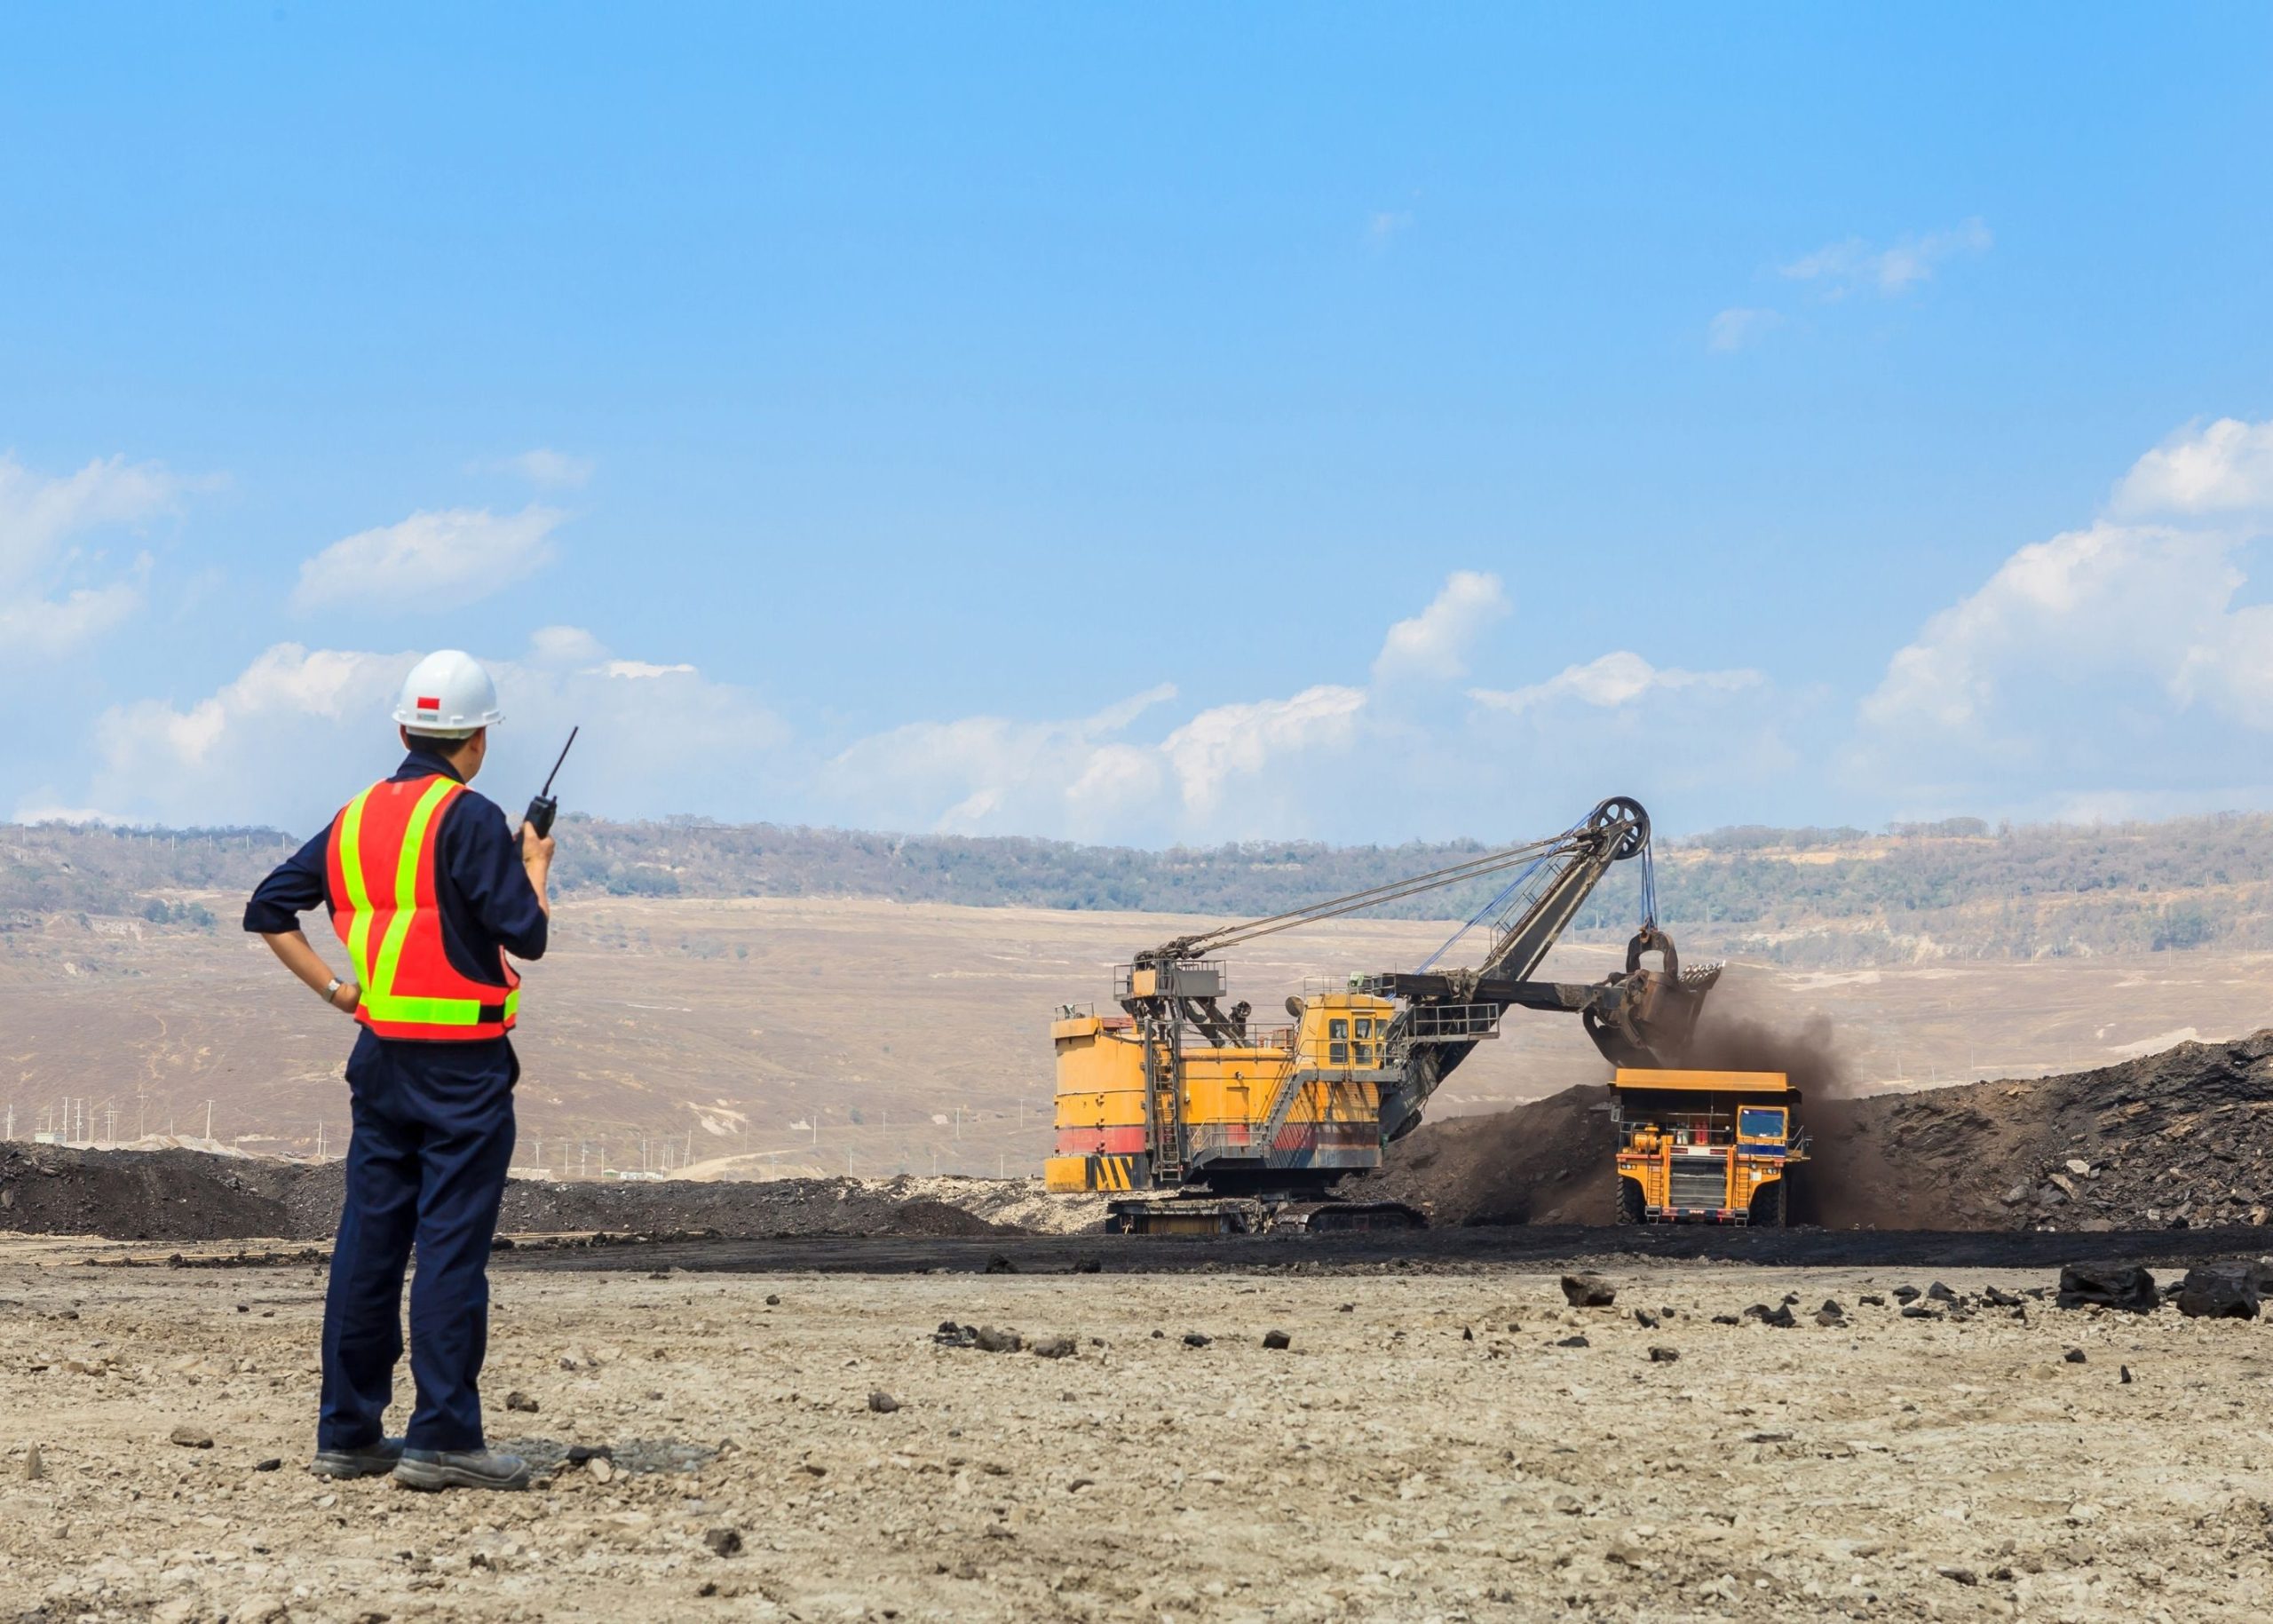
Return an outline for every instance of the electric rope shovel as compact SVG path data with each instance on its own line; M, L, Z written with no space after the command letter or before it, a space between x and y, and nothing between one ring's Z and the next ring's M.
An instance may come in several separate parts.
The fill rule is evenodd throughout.
M549 836L558 809L558 800L551 794L553 781L581 728L573 725L570 736L539 795L530 802L525 818L525 824L535 828L540 838Z

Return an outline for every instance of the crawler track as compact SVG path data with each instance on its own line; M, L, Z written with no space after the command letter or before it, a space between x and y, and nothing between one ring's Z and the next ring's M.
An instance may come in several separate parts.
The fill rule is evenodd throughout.
M652 1271L663 1269L745 1273L835 1272L851 1273L981 1272L1007 1264L1017 1272L1063 1272L1161 1273L1198 1271L1421 1271L1499 1266L1544 1269L1582 1259L1704 1259L1782 1267L2051 1268L2071 1261L2112 1257L2163 1266L2273 1253L2273 1232L2256 1228L2079 1233L1659 1227L1617 1229L1556 1225L1252 1236L1009 1236L985 1238L614 1239L604 1245L526 1242L495 1260L504 1270Z

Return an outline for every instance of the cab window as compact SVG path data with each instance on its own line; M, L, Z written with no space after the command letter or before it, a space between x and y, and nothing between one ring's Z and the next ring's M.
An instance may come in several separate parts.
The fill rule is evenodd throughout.
M1740 1107L1738 1113L1738 1136L1743 1138L1756 1139L1782 1139L1786 1133L1786 1114L1782 1110L1759 1107Z

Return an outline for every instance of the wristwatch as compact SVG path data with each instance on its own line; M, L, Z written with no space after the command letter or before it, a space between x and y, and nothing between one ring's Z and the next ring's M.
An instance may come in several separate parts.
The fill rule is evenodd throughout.
M345 984L339 978L333 977L321 995L326 1002L336 1007L336 994Z

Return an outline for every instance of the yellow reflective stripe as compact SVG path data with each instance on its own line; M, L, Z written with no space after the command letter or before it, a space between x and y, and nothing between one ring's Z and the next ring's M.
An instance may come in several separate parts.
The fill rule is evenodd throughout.
M439 804L458 787L454 780L438 776L422 795L409 817L396 865L394 911L380 948L370 986L376 988L380 1003L396 1002L392 997L402 949L417 907L416 883L420 856L428 826ZM377 1018L408 1018L384 1015L373 1010ZM444 1000L444 1004L465 1002Z
M352 800L342 812L340 838L342 866L351 917L347 944L357 980L368 990L372 981L368 947L371 912L360 851L360 823L364 806L371 791L368 789Z
M363 1005L373 1019L386 1022L447 1026L472 1026L479 1023L480 1004L476 1001L432 997L388 995L376 999L365 997Z

